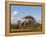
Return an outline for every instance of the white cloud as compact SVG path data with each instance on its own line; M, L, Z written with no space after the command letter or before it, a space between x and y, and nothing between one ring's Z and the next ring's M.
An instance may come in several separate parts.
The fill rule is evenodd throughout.
M36 20L38 24L39 22L41 25L41 18L40 18Z
M35 17L36 22L41 24L41 17Z
M13 24L17 23L16 20L16 15L19 13L16 11L14 12L12 12L11 15L11 24Z
M37 20L37 22L41 24L41 20L39 20L41 19Z

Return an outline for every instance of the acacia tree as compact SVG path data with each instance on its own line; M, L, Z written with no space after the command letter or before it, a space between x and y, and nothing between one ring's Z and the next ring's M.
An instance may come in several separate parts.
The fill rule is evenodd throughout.
M22 19L24 19L26 20L22 23L23 27L28 28L33 28L31 29L36 28L37 21L36 23L35 19L31 16L27 16Z

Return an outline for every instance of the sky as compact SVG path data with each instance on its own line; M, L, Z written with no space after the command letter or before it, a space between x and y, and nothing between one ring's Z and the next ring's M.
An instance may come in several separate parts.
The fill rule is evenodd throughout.
M21 20L22 18L26 16L30 16L34 17L37 22L40 22L41 20L41 7L39 6L27 6L15 5L11 5L11 23L14 24L17 20Z

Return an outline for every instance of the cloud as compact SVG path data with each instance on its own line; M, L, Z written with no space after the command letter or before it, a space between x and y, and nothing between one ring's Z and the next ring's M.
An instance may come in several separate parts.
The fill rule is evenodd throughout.
M41 24L41 16L39 17L35 17L36 22Z
M37 20L37 22L41 24L41 20L39 20L41 19Z
M14 12L12 12L11 15L11 24L13 24L17 23L15 17L16 19L16 15L19 13L16 11Z
M37 18L37 23L40 23L41 25L41 18L39 18L38 20Z

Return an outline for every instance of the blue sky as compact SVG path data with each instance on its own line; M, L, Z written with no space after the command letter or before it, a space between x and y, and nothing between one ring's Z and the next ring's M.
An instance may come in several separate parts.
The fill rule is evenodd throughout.
M24 6L12 5L11 8L11 13L12 13L16 12L15 17L16 20L18 20L24 17L24 16L28 16L28 15L33 17L37 20L40 20L41 18L41 7L37 6ZM14 18L14 17L13 16L13 18Z

